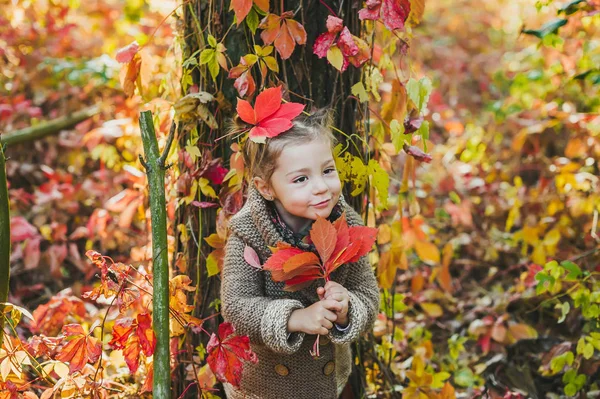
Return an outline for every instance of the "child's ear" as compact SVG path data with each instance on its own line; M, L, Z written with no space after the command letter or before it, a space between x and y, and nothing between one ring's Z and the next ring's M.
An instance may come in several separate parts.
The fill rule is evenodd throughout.
M259 177L253 177L253 182L255 186L261 195L267 200L272 201L275 197L274 192L269 184L263 179Z

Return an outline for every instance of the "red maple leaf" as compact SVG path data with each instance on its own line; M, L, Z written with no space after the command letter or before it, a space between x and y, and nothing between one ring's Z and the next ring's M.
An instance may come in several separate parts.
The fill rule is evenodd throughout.
M384 24L389 30L404 29L406 20L410 14L411 6L409 0L366 0L366 8L359 10L359 19L364 20L377 20L381 18Z
M275 47L283 60L288 59L291 55L295 47L296 43L301 45L306 43L307 35L303 26L292 18L294 12L288 11L283 13L279 16L275 14L268 14L261 22L259 28L264 29L260 36L266 45L275 42Z
M367 43L363 40L351 34L348 28L343 25L343 20L339 18L329 15L326 24L328 32L326 32L317 37L313 46L313 53L320 58L327 57L334 47L339 49L344 60L339 71L343 72L346 70L349 63L358 68L364 64L369 58L370 49Z
M229 382L234 386L238 387L240 382L243 368L242 359L254 363L258 361L256 354L251 350L248 336L238 336L234 335L235 330L232 324L225 322L219 325L218 330L218 335L213 333L208 343L207 348L208 355L207 361L211 369L217 378L222 382Z
M145 356L151 356L154 352L156 342L154 332L151 327L151 318L149 314L145 313L138 315L136 319L130 318L121 318L116 321L113 330L113 338L108 344L116 349L123 349L123 353L126 362L131 372L134 373L137 371L139 364L139 356L142 351Z
M246 100L238 99L237 106L237 110L238 114L243 121L253 126L249 133L249 137L252 141L264 143L266 138L274 137L285 131L290 129L293 125L291 120L300 114L304 108L303 104L289 102L289 103L282 104L281 86L266 89L257 96L254 108Z
M95 338L85 333L81 324L70 324L63 327L63 334L65 337L65 342L57 352L56 360L65 362L69 362L69 371L71 374L82 369L88 361L94 363L99 359L102 349L101 343Z
M309 234L310 240L315 246L318 256L312 252L303 251L297 248L281 243L273 250L274 254L268 259L263 268L271 272L272 280L286 283L284 289L288 291L296 291L303 288L317 278L323 278L328 281L332 272L345 263L355 262L370 251L377 237L377 229L361 226L355 226L349 227L344 214L332 224L324 218L318 217L311 229Z

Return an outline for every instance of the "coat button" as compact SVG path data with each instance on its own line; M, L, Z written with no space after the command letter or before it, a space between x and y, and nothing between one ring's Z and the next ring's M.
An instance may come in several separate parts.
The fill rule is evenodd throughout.
M325 345L329 344L330 340L329 336L325 335L321 335L319 338L319 343L321 346L325 346Z
M274 368L276 373L281 376L286 376L289 374L289 370L286 366L281 364L277 364Z
M332 374L335 369L335 365L334 361L329 361L323 368L323 374L326 376L330 376L328 375Z

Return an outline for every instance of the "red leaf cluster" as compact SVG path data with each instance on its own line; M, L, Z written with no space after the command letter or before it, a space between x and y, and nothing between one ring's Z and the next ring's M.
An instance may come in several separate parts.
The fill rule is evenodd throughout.
M235 330L232 324L225 322L219 325L218 331L218 335L213 333L208 343L207 348L208 355L207 362L217 378L222 382L228 382L237 387L240 383L243 367L242 359L254 363L258 361L256 354L251 350L248 336L238 336L234 335Z
M329 15L326 24L328 31L317 37L313 46L313 53L320 58L326 57L329 50L333 47L338 47L341 51L343 58L343 64L341 68L341 72L345 71L349 63L358 68L364 64L369 58L369 47L365 41L351 34L348 28L343 25L343 20L339 18Z
M285 291L296 291L303 288L316 279L321 278L328 280L331 273L343 264L356 262L370 251L377 237L377 229L363 226L348 226L344 213L339 219L332 223L320 216L313 225L309 233L310 239L315 246L319 256L311 252L303 251L288 244L279 243L273 254L264 265L263 269L270 271L274 281L280 282L285 281Z
M148 313L138 314L136 318L121 318L116 321L113 330L113 338L108 344L116 349L123 349L123 353L126 362L131 372L134 373L138 370L140 352L143 352L145 356L151 356L154 352L156 342L154 332L152 329L151 316Z
M366 0L366 8L359 10L359 19L364 20L376 20L381 19L386 27L391 31L398 29L404 30L405 22L410 14L411 6L409 0Z
M281 86L266 89L257 96L254 108L246 100L238 99L237 108L237 113L243 121L253 126L249 133L249 137L252 141L265 143L266 138L274 137L289 129L293 126L292 119L299 115L305 109L303 104L289 102L289 103L282 104Z

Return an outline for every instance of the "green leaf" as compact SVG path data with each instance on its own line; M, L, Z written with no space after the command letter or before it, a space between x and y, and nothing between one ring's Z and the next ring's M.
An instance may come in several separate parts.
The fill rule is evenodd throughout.
M464 368L459 370L454 374L454 382L460 386L465 387L469 387L473 386L476 380L476 379L472 371L468 368Z
M255 11L255 7L253 7L248 14L246 18L246 23L253 35L255 34L259 24L259 18L257 12Z
M561 316L557 322L560 324L560 323L564 322L570 310L570 303L568 302L563 302L561 306Z
M427 146L427 141L425 141L429 139L429 121L423 121L422 124L415 134L419 135L422 137L424 146L424 151L426 152L428 151Z
M573 369L571 369L564 373L562 380L563 383L569 383L575 380L576 374L577 376L577 371Z
M564 391L567 396L573 396L577 393L578 389L577 388L573 383L570 383L565 386Z
M215 82L219 73L220 67L216 58L213 58L208 64L208 68L212 78Z
M195 349L200 361L203 361L206 355L206 350L203 344L201 342Z
M210 34L208 36L208 42L211 47L215 48L217 46L217 42L215 38L215 37Z
M384 170L376 160L372 159L369 162L367 167L368 173L371 177L371 181L372 185L376 188L378 197L378 201L377 208L379 210L387 209L388 205L389 186L390 180L388 173Z
M418 81L413 78L411 78L407 84L406 87L407 94L409 98L417 108L419 107L420 99L420 86Z
M433 377L433 382L431 383L431 387L437 389L443 388L445 380L447 380L451 375L450 373L442 371L442 372L435 373Z
M425 107L428 103L430 95L432 91L432 83L430 79L426 77L424 77L419 81L420 89L420 96L419 111L422 112Z
M393 119L390 124L390 129L392 142L396 151L396 152L400 152L403 147L405 140L404 136L405 129L404 125L399 122L395 119Z
M594 348L592 344L591 343L587 343L584 345L583 354L584 358L589 360L593 355L594 353Z
M362 82L359 82L352 86L351 91L354 96L358 97L360 102L367 102L369 99L368 94Z
M538 30L523 29L522 32L523 33L535 36L542 40L545 37L550 34L554 34L558 32L559 28L567 24L568 20L566 19L556 19L545 24Z
M562 263L561 261L561 266L568 271L569 271L569 273L565 278L565 280L577 280L582 273L581 269L574 263L570 261L563 261Z
M200 57L200 65L203 65L212 62L212 61L216 61L216 51L213 49L205 49L201 52Z
M327 52L327 59L331 65L335 67L338 71L341 71L343 64L343 55L340 49L336 46L331 46Z

